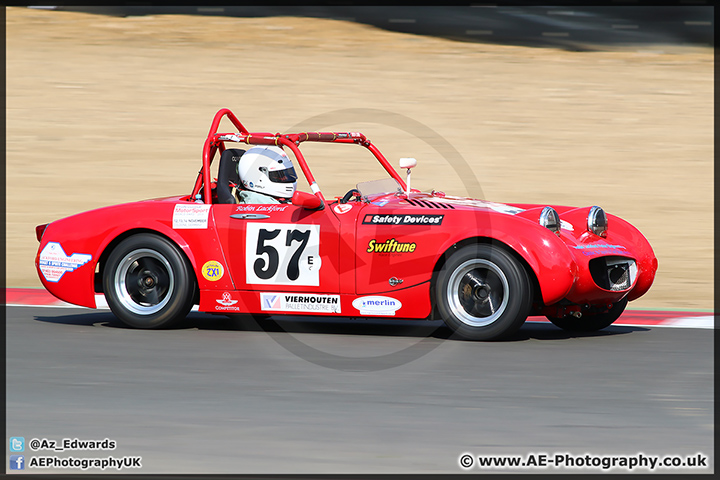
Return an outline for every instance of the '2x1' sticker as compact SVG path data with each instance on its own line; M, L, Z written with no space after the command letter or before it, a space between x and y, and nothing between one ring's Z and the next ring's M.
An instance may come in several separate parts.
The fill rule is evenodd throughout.
M216 281L222 278L224 274L224 269L222 264L216 261L208 261L203 265L202 270L202 274L204 278L210 281Z

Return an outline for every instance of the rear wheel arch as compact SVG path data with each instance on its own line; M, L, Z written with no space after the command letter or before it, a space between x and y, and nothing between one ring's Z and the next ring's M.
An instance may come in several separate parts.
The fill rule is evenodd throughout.
M107 255L100 276L105 297L114 315L126 324L136 328L165 328L173 325L187 315L198 298L198 283L192 264L182 248L170 238L157 232L143 229L120 236L111 248L106 249Z
M137 228L122 232L114 238L104 247L102 252L99 257L96 268L94 283L96 293L104 293L102 285L102 280L105 268L108 258L114 249L124 240L132 236L140 234L151 234L161 237L170 242L177 248L178 248L191 267L192 274L194 277L196 287L195 298L196 304L199 297L199 291L197 287L197 266L193 256L191 255L187 246L182 246L174 239L156 230L141 228Z

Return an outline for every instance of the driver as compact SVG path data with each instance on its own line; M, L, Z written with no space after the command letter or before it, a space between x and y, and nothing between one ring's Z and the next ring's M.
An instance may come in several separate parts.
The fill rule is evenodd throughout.
M258 204L277 203L287 203L292 197L297 187L297 178L292 161L279 146L254 146L246 151L240 159L237 166L240 183L244 189L237 192L237 196L240 203Z

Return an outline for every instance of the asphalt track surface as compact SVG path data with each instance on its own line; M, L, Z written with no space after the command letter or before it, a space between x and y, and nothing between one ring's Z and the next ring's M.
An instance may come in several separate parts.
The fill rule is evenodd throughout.
M557 454L586 455L707 455L709 468L656 470L655 473L713 473L713 331L704 329L615 326L593 334L569 335L550 324L528 323L511 340L500 342L469 342L449 339L449 331L437 322L262 320L263 329L252 317L227 318L194 312L176 329L147 332L124 328L109 311L75 308L7 306L7 436L44 439L111 439L117 442L116 450L95 452L25 452L27 462L32 456L49 455L80 458L142 456L142 470L123 470L128 473L461 473L459 455ZM602 473L601 469L502 469L502 473ZM57 469L32 472L74 473Z

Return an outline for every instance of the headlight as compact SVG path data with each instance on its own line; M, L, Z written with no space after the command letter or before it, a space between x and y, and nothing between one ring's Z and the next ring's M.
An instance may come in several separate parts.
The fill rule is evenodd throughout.
M560 229L560 221L559 216L555 209L549 206L545 206L540 214L539 223L540 225L547 228L555 233L555 234L559 235Z
M588 230L596 235L603 237L607 237L608 221L606 214L603 209L597 206L593 206L589 211L587 224Z

